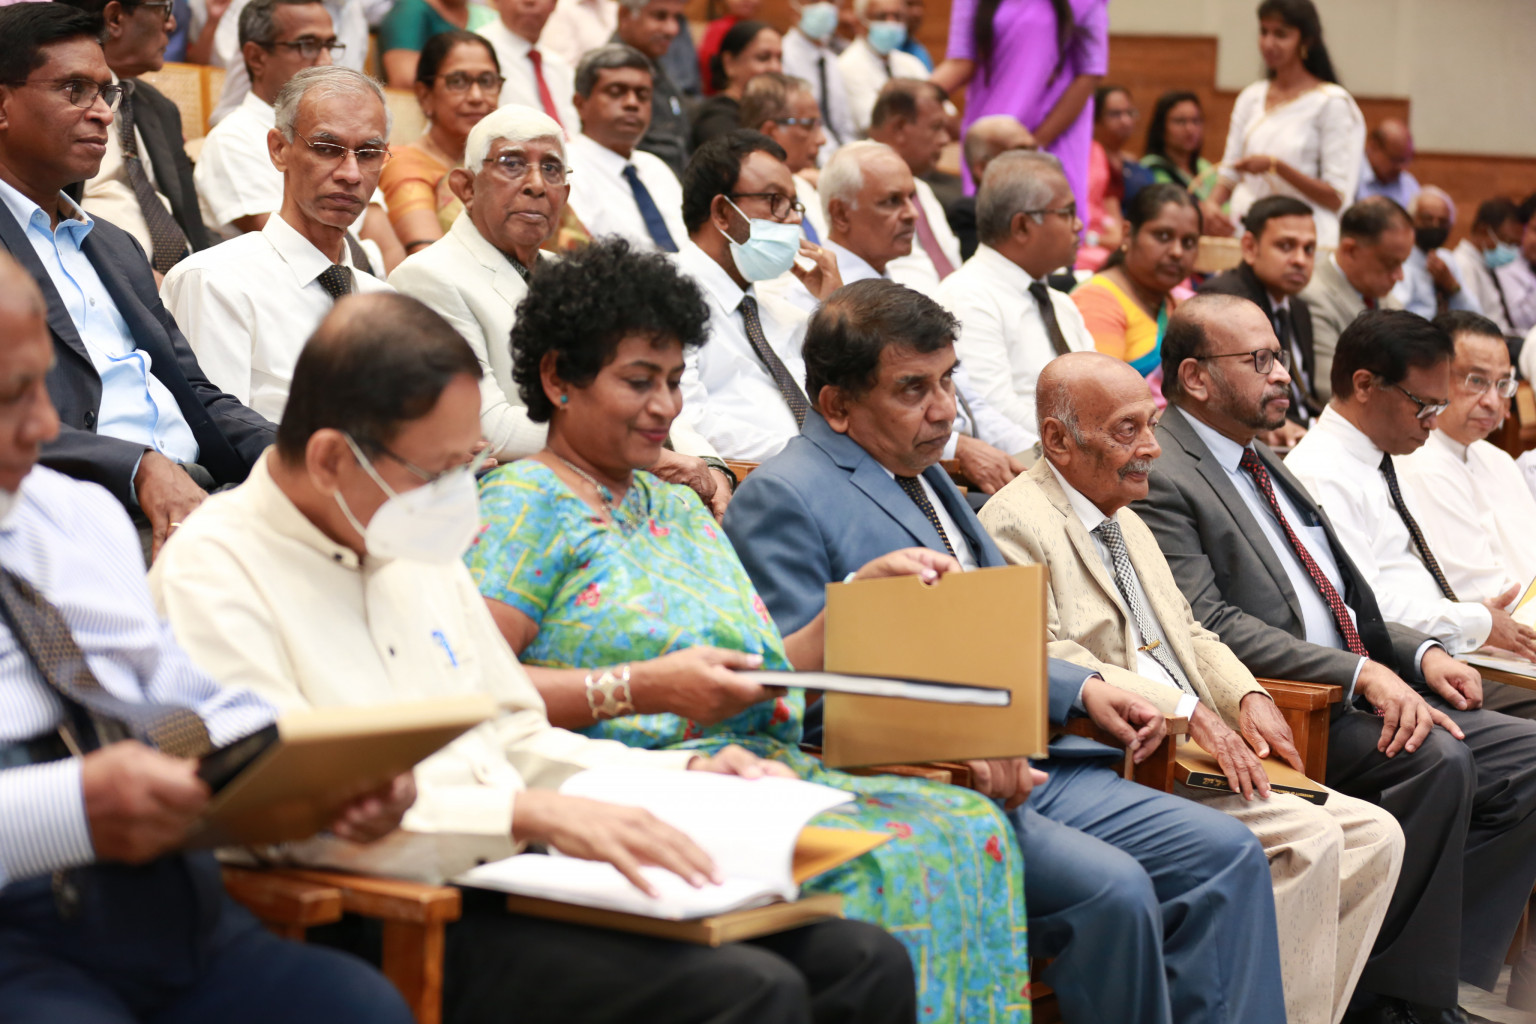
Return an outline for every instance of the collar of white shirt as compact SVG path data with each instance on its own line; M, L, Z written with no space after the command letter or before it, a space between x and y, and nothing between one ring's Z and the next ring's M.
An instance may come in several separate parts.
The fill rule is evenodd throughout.
M1370 438L1340 413L1331 402L1315 423L1312 429L1327 437L1333 438L1345 455L1372 471L1378 470L1384 453Z
M478 30L480 34L493 38L497 42L506 47L512 56L520 58L525 58L536 46L506 26L500 19L489 23ZM508 69L503 68L504 72Z
M755 290L750 284L745 291L738 286L725 269L689 239L681 245L677 258L684 268L719 306L730 316L737 310L744 296L751 295L756 299Z
M889 279L889 275L878 272L867 260L838 243L829 239L824 246L832 251L836 257L841 279L845 285L868 279Z
M262 231L262 235L293 272L297 286L302 288L313 282L332 265L330 259L286 221L280 212L269 217ZM350 246L343 243L340 264L352 268Z
M237 109L243 109L247 111L269 129L275 127L275 107L263 100L252 91L248 91L245 95Z
M1197 417L1186 412L1185 418L1209 450L1217 463L1230 474L1239 470L1243 453L1247 448L1202 421Z
M1461 464L1467 464L1469 460L1470 448L1456 441L1447 435L1439 428L1430 433L1427 445L1432 446L1441 450Z
M576 150L584 159L594 162L602 172L621 179L624 169L632 163L632 159L627 159L583 133L574 137L568 144L569 148Z
M1334 252L1329 255L1328 259L1333 269L1339 276L1345 286L1353 291L1360 299L1362 303L1366 302L1365 296L1357 290L1339 265L1336 257L1338 253Z
M984 243L979 245L971 259L980 267L989 271L1004 283L1014 288L1021 294L1027 294L1031 285L1039 282L1010 259Z
M1068 482L1054 465L1048 463L1048 467L1065 494L1071 508L1090 535L1101 525L1112 518L1106 515L1090 500Z
M360 569L361 560L353 550L331 539L303 514L277 483L270 473L270 461L276 457L275 450L269 449L253 467L245 486L250 487L263 522L274 531L322 554L327 560L352 570Z

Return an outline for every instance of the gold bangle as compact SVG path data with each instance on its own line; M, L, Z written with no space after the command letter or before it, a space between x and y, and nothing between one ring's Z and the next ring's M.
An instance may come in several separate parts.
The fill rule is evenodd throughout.
M585 692L588 705L594 721L601 721L633 714L636 709L632 701L632 692L630 684L630 665L626 663L619 667L617 674L613 668L605 669L599 674L589 672L585 678Z
M1273 175L1277 173L1277 168L1278 162L1276 157L1271 156L1269 173Z

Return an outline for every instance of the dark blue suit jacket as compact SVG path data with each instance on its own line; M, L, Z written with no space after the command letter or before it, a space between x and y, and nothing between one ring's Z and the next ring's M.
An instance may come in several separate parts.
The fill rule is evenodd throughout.
M925 547L943 552L944 545L936 529L882 466L854 441L832 429L814 410L808 414L801 434L744 480L728 508L724 528L780 631L788 635L809 623L824 608L826 583L839 582L868 562L903 547ZM940 465L935 464L923 474L964 536L950 542L968 544L981 567L999 567L1007 564L966 501ZM1051 721L1064 722L1090 670L1059 659L1049 659ZM1120 756L1120 752L1079 737L1065 736L1052 743L1051 756Z
M191 348L160 300L148 259L136 240L118 227L97 218L82 247L124 319L136 343L151 359L152 373L167 387L188 423L200 449L198 461L219 484L242 482L257 458L274 440L275 425L208 382ZM103 485L128 508L136 507L132 475L145 450L144 445L96 433L102 390L100 377L52 281L25 234L8 209L0 205L0 244L30 273L44 295L56 362L47 379L48 391L61 419L60 436L42 448L41 463L73 477Z

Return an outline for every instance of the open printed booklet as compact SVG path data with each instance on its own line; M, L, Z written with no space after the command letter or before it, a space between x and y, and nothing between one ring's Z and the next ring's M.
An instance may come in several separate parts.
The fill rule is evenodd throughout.
M814 816L853 801L845 791L797 780L774 778L750 780L705 772L596 769L574 775L559 788L563 794L616 804L641 807L690 836L714 860L726 880L697 889L664 868L641 868L660 896L652 898L635 887L612 865L553 854L527 853L476 867L455 879L458 884L676 922L797 899L800 882L865 853L891 838L884 833L805 827Z

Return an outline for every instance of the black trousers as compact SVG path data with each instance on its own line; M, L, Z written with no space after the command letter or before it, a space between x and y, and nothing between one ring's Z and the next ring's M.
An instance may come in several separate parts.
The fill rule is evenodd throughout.
M1536 877L1536 722L1491 710L1459 712L1434 696L1429 703L1448 714L1467 735L1464 743L1437 727L1416 752L1387 759L1375 749L1382 731L1381 718L1351 708L1336 716L1330 725L1328 786L1386 808L1398 819L1406 837L1405 861L1382 927L1358 986L1360 991L1437 1007L1455 1006L1459 979L1491 990ZM1487 684L1484 701L1495 706L1516 706L1524 699L1497 684Z
M76 872L81 898L78 916L63 920L55 902L50 878L23 880L0 890L0 1024L272 1024L411 1024L412 1016L394 988L365 962L338 951L283 941L268 932L225 895L211 854L168 856L143 867L97 866Z
M462 919L447 926L444 1015L447 1024L519 1024L537 1022L681 1024L906 1024L916 1020L914 976L910 958L897 940L875 926L839 919L753 940L713 948L509 914L503 898L489 891L465 889ZM376 956L376 933L369 922L350 919L315 936L369 957Z

